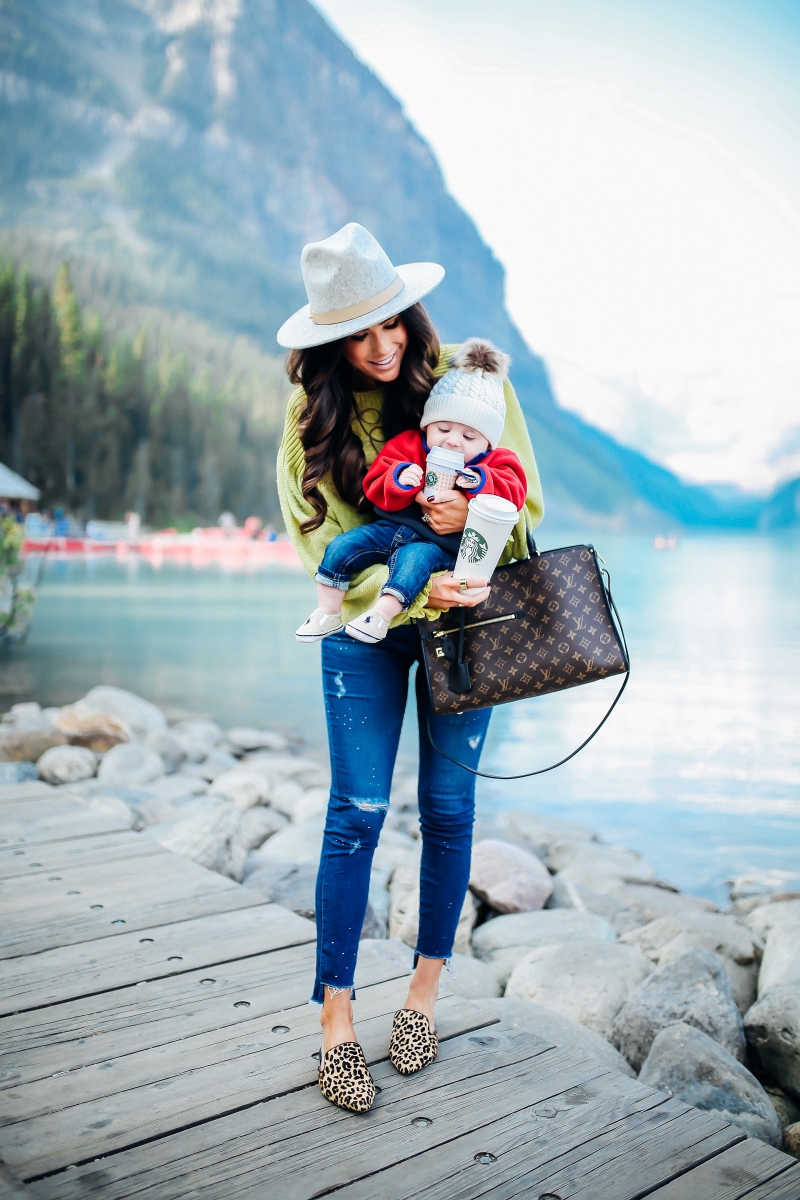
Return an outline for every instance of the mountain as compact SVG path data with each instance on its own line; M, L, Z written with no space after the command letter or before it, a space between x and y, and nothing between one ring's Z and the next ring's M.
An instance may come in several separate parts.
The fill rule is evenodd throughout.
M513 356L512 376L529 423L551 512L619 525L708 524L752 526L760 505L745 497L733 501L681 480L557 406L543 361L530 350L504 310L504 272L468 217L447 192L436 158L405 117L398 102L306 0L2 0L0 7L0 228L56 243L63 254L109 265L137 302L194 314L216 326L247 335L273 354L275 332L285 316L306 300L299 274L299 251L305 242L326 236L350 219L369 227L396 263L428 258L446 265L446 282L430 297L429 308L445 342L476 334L489 336ZM482 146L476 146L476 169L502 172Z

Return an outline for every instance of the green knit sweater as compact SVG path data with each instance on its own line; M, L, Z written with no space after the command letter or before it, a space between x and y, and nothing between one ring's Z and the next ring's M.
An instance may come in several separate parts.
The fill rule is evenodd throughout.
M315 513L301 492L305 464L304 452L298 433L298 419L305 402L305 393L298 387L289 398L284 433L277 460L277 482L282 513L287 531L306 570L313 578L331 538L370 520L342 500L329 478L319 486L329 506L324 523L308 534L301 534L299 525ZM525 421L513 387L507 381L504 385L506 405L506 420L500 445L515 452L521 460L527 477L528 489L525 507L509 539L500 562L527 557L526 529L534 529L542 519L544 508L538 471ZM354 394L356 410L352 424L363 445L367 464L371 465L385 441L381 426L384 393L381 387ZM375 604L388 575L387 566L375 565L355 575L343 605L343 620L350 620ZM435 620L440 610L427 607L430 581L407 611L396 618L393 626L423 615ZM442 346L439 363L433 374L438 378L445 374L457 346Z

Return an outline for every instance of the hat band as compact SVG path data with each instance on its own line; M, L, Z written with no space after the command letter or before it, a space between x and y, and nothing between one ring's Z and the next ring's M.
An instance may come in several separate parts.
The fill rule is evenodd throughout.
M387 288L368 300L352 306L338 310L323 313L309 312L310 318L316 325L331 325L340 323L366 315L376 310L393 298L402 290L405 282L397 275L393 282Z

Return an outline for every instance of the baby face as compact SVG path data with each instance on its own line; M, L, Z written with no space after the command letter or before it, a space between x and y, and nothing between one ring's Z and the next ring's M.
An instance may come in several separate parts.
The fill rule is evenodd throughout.
M489 449L489 443L486 437L473 428L457 422L449 421L437 421L428 425L424 431L425 439L429 447L438 447L462 453L466 462L485 452Z

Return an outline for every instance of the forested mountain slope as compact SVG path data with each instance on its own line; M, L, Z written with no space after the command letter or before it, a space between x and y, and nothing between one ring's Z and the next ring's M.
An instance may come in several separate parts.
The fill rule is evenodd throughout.
M601 522L654 524L668 518L692 523L751 524L757 505L718 499L706 489L686 487L674 476L557 407L543 362L526 346L504 309L504 271L445 187L436 160L390 93L354 55L307 0L2 0L0 7L0 226L8 231L24 228L71 253L111 263L143 301L193 313L219 326L248 334L273 353L275 332L284 317L305 300L298 269L300 246L356 219L371 229L397 263L426 258L444 263L448 275L428 305L445 341L486 334L514 356L512 375L527 415L551 506ZM502 188L502 166L476 146L476 168L494 171Z

